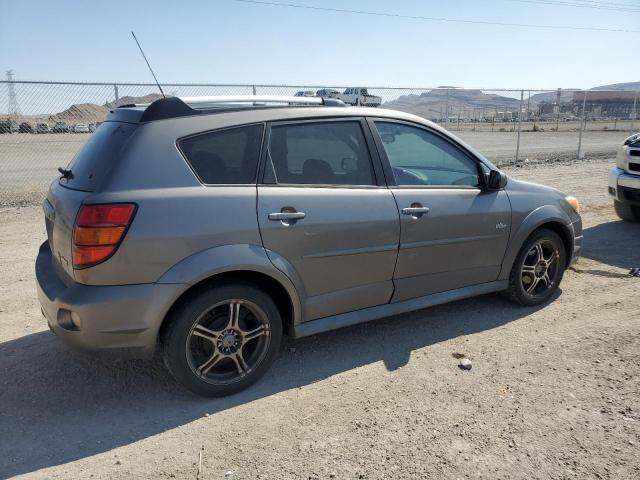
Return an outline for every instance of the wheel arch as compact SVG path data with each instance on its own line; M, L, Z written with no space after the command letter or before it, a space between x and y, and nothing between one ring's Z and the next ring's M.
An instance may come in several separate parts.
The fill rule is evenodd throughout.
M572 257L574 245L574 236L573 227L570 220L567 215L558 208L552 205L546 205L531 212L521 223L515 234L513 234L502 263L499 279L508 279L511 269L519 251L532 233L541 228L546 228L558 234L562 240L566 251L566 267L568 267Z
M267 292L274 300L281 314L285 331L289 331L294 324L299 322L301 317L301 305L298 290L290 278L272 264L265 249L261 246L242 244L244 245L228 245L216 247L194 254L184 259L162 275L157 283L167 283L182 284L186 287L171 303L158 328L160 338L173 311L183 302L188 300L189 296L196 294L204 289L231 282L239 282L250 283Z
M213 288L218 285L222 285L232 283L247 283L255 286L266 292L274 301L279 311L283 324L283 330L286 332L291 332L294 324L295 308L292 300L286 288L278 280L264 273L253 270L230 270L209 276L190 286L174 301L162 320L158 334L160 340L172 314L183 302L188 301L190 297L208 289Z

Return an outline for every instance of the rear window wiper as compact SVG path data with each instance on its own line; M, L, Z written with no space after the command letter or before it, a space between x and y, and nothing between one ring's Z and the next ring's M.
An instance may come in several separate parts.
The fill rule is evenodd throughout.
M73 174L71 169L66 169L62 167L58 167L58 169L57 169L61 175L60 179L69 179L73 178Z

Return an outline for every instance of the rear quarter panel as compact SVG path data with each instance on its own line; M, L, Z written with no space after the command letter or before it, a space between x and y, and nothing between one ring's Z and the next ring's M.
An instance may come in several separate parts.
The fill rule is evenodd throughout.
M76 280L82 283L97 285L114 285L156 282L172 266L195 253L217 246L231 244L247 244L262 247L255 214L256 196L256 186L222 186L214 187L197 186L191 187L137 190L98 195L91 199L99 203L132 201L138 205L137 212L120 248L108 261L91 268L76 271Z

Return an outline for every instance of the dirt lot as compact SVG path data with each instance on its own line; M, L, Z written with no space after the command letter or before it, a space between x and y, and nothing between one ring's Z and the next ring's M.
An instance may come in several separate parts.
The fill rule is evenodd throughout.
M606 193L607 161L561 164L513 169L512 175L553 185L582 199L585 228L585 256L565 277L558 296L542 308L518 308L498 295L484 296L287 343L269 374L252 389L225 399L208 400L195 397L177 387L157 363L85 356L71 351L48 332L34 296L33 260L45 234L39 206L0 209L0 478L21 475L31 478L196 478L201 457L201 479L414 478L576 478L631 479L640 477L640 281L626 274L630 267L640 267L640 226L617 221ZM471 371L459 370L453 352L466 353L474 363Z

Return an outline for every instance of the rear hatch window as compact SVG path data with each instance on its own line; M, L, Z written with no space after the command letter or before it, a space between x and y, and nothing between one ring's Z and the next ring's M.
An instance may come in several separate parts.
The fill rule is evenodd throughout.
M105 178L129 138L138 125L118 122L104 122L92 135L72 160L66 169L72 171L68 177L59 179L61 185L72 189L90 192L95 191L100 184Z

